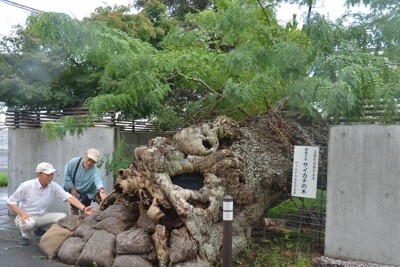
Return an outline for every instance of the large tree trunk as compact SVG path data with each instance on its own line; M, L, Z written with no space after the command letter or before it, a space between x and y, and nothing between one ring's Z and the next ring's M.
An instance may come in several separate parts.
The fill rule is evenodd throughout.
M130 225L123 229L140 228L152 236L153 251L157 255L156 259L147 256L148 261L159 266L183 266L180 262L189 262L195 266L205 266L221 261L222 231L222 207L224 195L233 196L234 204L233 237L233 254L237 255L245 246L251 234L252 226L256 224L266 211L288 195L292 169L292 155L293 145L326 145L327 129L324 125L316 125L302 122L301 125L294 117L284 116L271 112L239 124L227 117L218 117L214 121L186 128L177 133L170 139L161 137L150 140L147 146L135 148L135 159L129 167L121 170L113 191L106 200L101 203L102 213L106 211L117 204L123 204L137 214ZM116 233L117 245L122 233ZM123 258L119 257L117 262L121 262ZM104 229L110 232L116 231Z

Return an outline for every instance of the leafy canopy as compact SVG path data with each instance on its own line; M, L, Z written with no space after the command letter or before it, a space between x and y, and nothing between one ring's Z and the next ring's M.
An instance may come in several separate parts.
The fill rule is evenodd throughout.
M336 21L331 21L312 10L317 1L291 1L309 7L303 29L297 29L296 18L285 26L278 25L274 8L283 1L229 0L218 0L194 12L186 12L184 18L179 23L169 16L172 8L157 1L138 2L143 8L139 14L130 14L129 7L99 8L90 17L81 22L62 14L44 13L31 16L26 29L22 29L14 39L3 39L0 90L0 97L9 105L15 108L47 108L83 105L90 108L95 117L111 109L120 112L121 118L129 120L147 118L157 123L184 126L221 115L228 115L240 120L275 107L289 107L311 118L319 119L323 116L336 120L345 117L362 117L366 112L366 103L378 109L384 108L388 117L394 113L396 100L399 96L399 71L396 67L399 60L399 48L396 28L399 24L399 4L394 0L362 1L371 7L372 14L356 14L351 24L345 24L346 15ZM346 1L351 6L361 1Z

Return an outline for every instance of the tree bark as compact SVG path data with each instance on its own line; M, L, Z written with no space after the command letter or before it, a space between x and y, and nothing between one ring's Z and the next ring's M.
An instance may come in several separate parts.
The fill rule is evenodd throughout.
M327 129L326 124L320 125L307 122L306 128L298 122L298 118L271 112L239 124L227 117L217 117L214 122L197 125L181 130L171 138L156 138L150 141L147 146L140 147L135 150L135 159L128 169L120 170L120 176L115 187L118 201L127 202L135 195L141 212L145 213L157 224L166 226L165 231L169 232L183 225L187 227L191 237L197 242L199 250L197 255L211 263L221 260L222 232L222 203L225 195L230 195L234 198L233 254L239 253L245 246L251 234L252 227L263 215L267 210L274 206L281 200L289 196L292 167L292 153L294 145L326 145ZM190 176L195 173L201 173L204 185L196 191L174 184L175 177L182 175ZM157 253L165 255L165 248ZM319 135L309 131L319 130ZM166 240L169 235L164 233ZM187 183L191 183L189 177Z
M103 229L116 235L116 248L130 243L132 251L138 251L135 247L137 242L126 240L132 231L143 232L146 238L152 240L154 250L140 256L151 264L161 266L178 266L182 263L189 263L193 266L206 266L220 263L222 258L223 229L222 208L224 196L229 195L233 198L234 206L232 248L233 257L244 249L251 236L252 227L258 223L268 209L289 196L294 145L306 145L326 147L328 128L324 123L311 123L297 116L272 111L267 114L254 117L239 124L231 118L222 116L212 121L186 128L175 134L172 138L158 137L149 141L147 146L142 146L135 149L135 158L128 168L119 170L119 176L112 192L100 205L99 214L92 215L83 221L91 222L85 229L90 232L81 234L88 237L90 243L95 224L108 225L100 222L110 214L135 214L126 220L118 218L126 223L116 234L116 229ZM117 253L116 258L125 259L126 255ZM69 253L60 247L64 256ZM324 156L324 149L320 149L320 156ZM185 250L188 258L182 257Z

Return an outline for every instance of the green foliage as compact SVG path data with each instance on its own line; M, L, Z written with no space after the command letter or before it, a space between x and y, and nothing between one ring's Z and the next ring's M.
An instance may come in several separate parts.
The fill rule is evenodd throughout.
M33 256L34 259L39 260L46 260L49 258L45 255L39 255L37 256Z
M218 1L216 4L217 13L213 10L207 10L203 12L186 16L186 22L193 26L196 25L200 32L204 37L202 41L212 43L212 48L226 52L243 44L254 42L268 46L278 41L281 35L282 28L277 25L276 19L272 9L268 6L263 7L263 9L259 8L258 2L250 1Z
M8 174L4 172L0 172L0 187L4 187L8 185Z
M355 16L352 24L344 26L345 16L334 22L313 11L307 13L307 22L302 30L296 29L296 17L289 25L281 26L276 22L275 5L286 1L231 1L219 0L212 3L205 2L196 11L192 9L200 3L195 3L187 9L183 8L189 2L147 1L137 1L137 5L143 8L139 14L131 14L129 7L119 6L98 8L91 17L81 21L75 20L64 14L41 13L30 16L26 28L20 30L17 36L3 39L0 57L0 97L9 107L17 109L42 108L88 107L96 117L112 110L120 114L119 118L129 120L148 118L160 124L182 126L213 118L219 115L228 115L239 121L249 116L264 112L278 105L282 108L288 107L313 119L327 118L337 121L342 118L358 118L366 115L365 104L372 105L376 110L383 109L386 116L394 116L399 95L399 70L394 68L400 59L399 36L395 34L400 21L399 4L391 0L363 1L372 7L373 13ZM67 119L49 126L52 136L61 136L69 132L69 128L80 124ZM179 10L185 10L185 19L178 22L167 15ZM294 3L312 8L312 0L289 0ZM384 47L384 54L370 52L371 46L377 51ZM352 5L360 1L347 1ZM68 127L61 127L60 123L66 123Z
M105 159L99 162L98 165L100 167L104 164L105 169L106 171L106 175L112 174L115 179L118 175L118 171L121 169L124 169L128 168L134 159L133 152L126 152L127 146L124 139L122 139L119 144L118 150L114 152L110 155L108 154L104 154Z
M238 266L265 266L278 267L287 266L308 267L313 261L313 255L310 250L311 244L300 239L295 236L284 235L284 239L276 238L260 240L259 242L249 242L243 252L233 259L233 262Z
M254 238L238 256L234 258L234 262L240 266L274 266L278 267L285 266L312 266L315 254L319 253L317 244L321 238L320 233L311 228L306 231L296 230L290 227L286 228L282 225L281 233L268 232L268 236L261 238ZM302 207L305 212L312 212L324 213L326 210L326 191L317 189L317 196L315 199L307 198L300 198L294 197L283 202L268 210L266 217L293 221L294 219L301 215ZM284 231L291 229L289 232ZM303 227L306 227L304 223Z
M155 1L155 2L159 2L163 4L168 8L171 15L175 18L182 21L187 14L190 13L195 13L199 11L204 10L208 7L212 6L213 2L209 0L196 0L192 1L182 0L161 0L159 1ZM139 9L144 7L145 8L149 3L147 2L153 2L153 1L140 0L136 0L135 3L135 7Z
M350 28L354 35L351 37L359 42L365 42L365 48L383 48L390 51L392 47L398 47L400 35L395 31L400 23L400 18L399 13L400 9L400 5L399 1L393 0L362 0L364 1L356 0L348 0L347 3L352 6L358 5L361 1L365 5L370 8L370 11L365 14L354 14L355 22ZM395 56L393 53L389 56Z
M336 121L342 117L352 118L363 117L366 103L376 110L386 110L387 113L393 113L395 109L395 99L398 98L398 85L399 74L397 70L392 68L386 64L383 58L361 51L353 50L352 52L348 51L339 51L332 54L327 57L323 56L316 59L310 69L311 77L307 77L297 83L292 87L291 96L289 103L293 108L300 107L302 111L312 117L317 117L323 115ZM384 106L380 105L383 101ZM381 90L385 87L385 91Z
M309 198L299 198L295 197L288 199L274 207L268 210L266 217L273 218L283 218L283 216L293 215L297 215L301 209L302 205L308 209L306 210L315 210L319 212L325 212L326 208L326 191L317 189L317 196L315 199Z
M166 6L157 1L146 2L143 10L137 14L132 14L129 6L117 6L111 7L109 6L96 8L95 12L88 18L84 20L92 22L98 21L105 22L108 27L114 28L123 31L132 37L137 38L145 42L149 42L155 46L159 46L157 45L169 30L173 23L174 22L166 20Z
M302 77L307 71L308 63L308 56L307 51L298 44L290 42L283 42L273 46L271 49L271 53L270 64L276 68L284 78L287 76L289 76L284 80L291 79L291 76L296 76L293 78Z
M273 48L264 40L271 40L271 36L268 31L270 27L279 32L279 27L273 23L266 27L266 16L257 6L250 2L243 7L236 1L229 3L225 2L216 4L223 6L218 12L207 11L194 15L188 15L186 23L194 26L199 30L193 31L189 28L181 28L171 31L162 44L169 50L179 50L178 54L174 54L174 65L178 66L180 75L171 80L174 84L174 88L166 100L170 107L179 106L170 100L178 101L181 105L173 110L183 109L188 116L181 121L188 121L189 117L192 123L221 114L228 115L240 120L249 115L264 111L285 93L276 76L279 72L274 71L268 56L274 55ZM182 108L182 101L191 100L186 106ZM247 18L238 23L240 17ZM261 84L267 80L269 84ZM274 18L272 14L268 19Z
M31 17L31 30L40 38L49 44L59 44L69 53L73 53L76 60L84 64L90 64L97 79L97 87L93 95L86 98L84 104L92 110L94 114L100 115L103 111L116 110L122 112L122 116L129 119L138 119L148 116L156 110L161 107L160 100L164 98L169 88L157 79L157 63L155 59L156 51L149 45L127 35L123 32L109 28L104 24L96 22L88 22L79 24L74 20L51 13ZM69 34L67 39L65 33Z
M304 29L308 36L313 50L314 55L325 55L333 53L339 42L341 40L338 35L341 34L340 30L338 26L332 22L326 20L317 13L310 17L310 19Z
M49 140L56 141L54 140L60 139L62 140L67 134L72 135L76 134L79 135L83 133L83 131L89 127L93 126L93 117L89 116L85 118L80 118L80 119L70 116L65 116L56 121L51 121L47 122L42 125L42 130L47 133Z
M184 124L176 115L177 112L175 112L171 109L166 109L165 112L162 113L153 120L153 123L157 126L161 128L164 126L169 126L169 128L177 128Z
M79 101L75 92L78 90L73 91L68 84L59 85L61 81L65 81L60 73L63 72L65 61L64 55L57 49L49 50L45 47L41 46L40 42L35 43L31 42L31 36L23 34L19 38L23 39L26 46L22 47L18 51L13 50L19 41L14 39L8 43L3 43L3 49L9 51L0 55L0 97L7 105L11 109L17 109L30 108L32 109L68 107Z

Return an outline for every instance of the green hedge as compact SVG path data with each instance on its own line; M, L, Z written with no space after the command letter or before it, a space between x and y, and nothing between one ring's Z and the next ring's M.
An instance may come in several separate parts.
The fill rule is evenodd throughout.
M0 172L0 187L3 187L8 185L8 176L6 172Z

